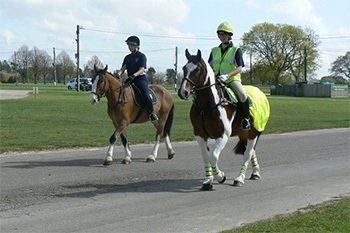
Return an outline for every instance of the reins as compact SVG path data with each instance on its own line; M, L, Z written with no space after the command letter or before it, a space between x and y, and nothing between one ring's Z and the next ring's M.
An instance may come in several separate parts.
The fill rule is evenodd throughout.
M112 105L113 106L108 105L112 108L116 107L118 104L122 104L126 103L125 91L124 90L127 85L122 84L118 87L112 90L106 90L106 81L104 81L103 92L98 93L94 92L90 92L93 94L97 96L99 100L103 97L107 95L110 91L112 93L117 91L120 90L119 93L119 95L116 102ZM107 79L106 75L104 75L105 77L105 79Z

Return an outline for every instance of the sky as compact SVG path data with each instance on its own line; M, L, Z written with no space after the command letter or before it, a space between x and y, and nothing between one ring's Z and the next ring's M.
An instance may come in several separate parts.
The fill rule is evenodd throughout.
M234 27L233 44L240 46L243 33L248 33L254 25L266 22L276 24L289 24L303 29L310 28L319 36L321 44L318 48L320 53L320 67L314 78L319 78L330 74L329 70L332 62L350 50L350 5L347 0L195 0L46 0L0 0L0 60L9 60L14 53L25 44L31 49L35 47L46 51L53 58L53 47L57 55L64 50L70 55L71 59L75 62L75 54L77 49L76 36L77 24L80 28L79 38L80 52L80 69L92 56L96 55L104 65L108 64L109 70L113 71L120 68L123 59L129 52L125 42L126 38L131 35L138 35L141 41L141 51L147 55L147 67L153 67L159 72L164 72L169 68L174 68L175 58L175 47L178 47L178 73L186 62L184 49L188 48L191 53L196 53L199 48L204 57L208 58L211 48L218 45L219 41L216 35L216 28L222 21L229 21ZM246 68L249 68L249 57L244 54Z

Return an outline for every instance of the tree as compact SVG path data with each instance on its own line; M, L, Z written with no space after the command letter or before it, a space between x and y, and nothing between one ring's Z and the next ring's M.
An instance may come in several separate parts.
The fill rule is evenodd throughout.
M3 62L0 61L0 71L12 72L11 71L11 67L9 63L5 60L1 61Z
M176 81L176 73L174 69L169 69L171 68L167 69L166 70L166 79L169 84L175 83Z
M278 24L276 25L268 23L254 25L251 30L243 35L243 49L248 52L254 54L255 58L261 67L261 65L267 66L267 70L272 73L273 83L277 84L281 81L280 79L288 73L291 73L298 80L301 74L304 58L304 49L307 48L313 56L309 55L308 71L314 71L315 60L317 56L315 48L318 43L317 38L313 35L311 30L304 31L299 28L289 25L282 25Z
M349 80L350 76L350 51L347 51L345 55L344 56L340 56L333 62L330 70L336 75L345 75Z
M14 64L16 64L18 72L19 72L23 83L27 82L28 84L29 82L29 66L30 66L29 62L31 54L28 48L28 46L24 45L22 47L11 56L11 62Z
M91 77L94 73L94 65L96 65L96 67L101 68L101 69L105 67L104 66L103 64L95 54L87 63L84 67L84 71L83 72L85 77Z
M152 84L154 83L154 79L155 77L156 71L153 67L149 67L146 73L147 75L147 77L150 83Z
M57 57L56 67L57 71L58 82L63 82L65 85L67 81L67 76L70 78L74 75L75 65L73 61L67 53L67 52L63 50L63 51L60 52Z
M30 61L30 62L33 74L34 74L34 83L37 84L39 75L42 75L44 79L44 83L46 83L46 76L49 72L52 62L52 60L45 50L40 50L36 47L35 46L31 52Z

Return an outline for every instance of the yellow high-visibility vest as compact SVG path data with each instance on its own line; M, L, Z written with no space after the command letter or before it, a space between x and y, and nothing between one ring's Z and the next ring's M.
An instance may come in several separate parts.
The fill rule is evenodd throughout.
M237 65L236 63L235 56L237 49L239 49L238 47L231 46L230 45L223 55L220 47L214 47L211 52L212 54L212 58L211 65L216 76L221 75L227 74L233 70L236 69ZM224 82L228 84L234 81L240 81L241 83L241 74L239 73L235 75L228 78L228 79Z

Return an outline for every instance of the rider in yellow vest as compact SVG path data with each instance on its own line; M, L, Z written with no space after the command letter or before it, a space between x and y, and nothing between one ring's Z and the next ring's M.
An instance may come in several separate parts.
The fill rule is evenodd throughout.
M209 63L213 69L216 76L219 80L229 86L234 92L238 98L239 102L238 105L238 109L242 112L243 118L241 124L241 128L244 130L249 130L250 126L249 117L250 119L248 97L246 92L241 82L241 71L244 66L244 62L242 56L242 52L240 48L233 45L232 41L233 29L232 25L228 22L223 22L218 26L217 31L218 37L222 43L218 46L213 48L210 55L209 59Z

